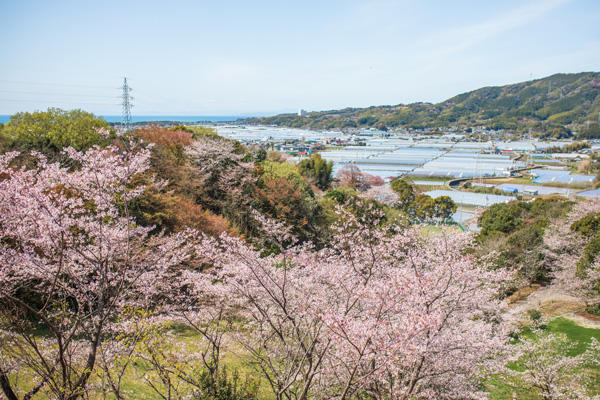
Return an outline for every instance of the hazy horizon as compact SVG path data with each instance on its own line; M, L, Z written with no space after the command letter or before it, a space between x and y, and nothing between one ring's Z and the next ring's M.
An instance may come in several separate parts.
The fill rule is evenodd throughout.
M231 1L223 4L176 1L166 4L158 1L136 2L40 2L30 1L0 4L3 21L0 32L7 40L4 47L4 62L0 64L0 115L53 107L85 109L99 115L120 115L119 86L126 75L133 89L135 115L220 116L270 115L304 109L308 111L420 102L436 103L476 88L528 81L557 73L570 73L600 70L600 3L592 0L551 0L487 2L469 1L423 3L415 1L334 1L323 4L312 0L299 3Z

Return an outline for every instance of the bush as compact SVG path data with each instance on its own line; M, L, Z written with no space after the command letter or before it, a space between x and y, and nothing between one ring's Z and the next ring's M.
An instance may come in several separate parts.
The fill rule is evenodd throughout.
M481 230L480 236L486 236L494 232L510 233L516 230L522 224L522 220L520 217L521 211L519 206L515 206L511 204L494 204L485 211L484 212L479 219L479 223L482 229Z
M538 310L534 309L530 309L526 311L530 319L535 323L542 319L543 314Z
M600 316L600 303L596 303L596 304L591 305L586 308L586 312L587 312L594 315Z
M600 229L600 215L590 214L578 220L571 225L570 229L588 237L595 235Z
M600 253L600 234L596 236L585 246L582 257L580 259L577 264L577 274L585 274L585 271L593 264L597 257Z
M259 381L248 378L242 381L236 369L230 376L225 367L213 375L205 370L200 371L199 389L192 398L194 400L254 400L258 398Z

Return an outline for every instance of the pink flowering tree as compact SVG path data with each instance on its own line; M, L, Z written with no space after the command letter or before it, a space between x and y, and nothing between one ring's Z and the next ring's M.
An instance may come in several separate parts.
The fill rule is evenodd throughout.
M360 168L353 164L349 164L344 166L337 172L336 177L340 184L341 185L351 187L360 190L366 190L372 187L380 186L385 183L381 177L372 175L361 171Z
M524 339L515 345L509 359L520 368L514 368L506 367L505 374L515 379L523 386L534 392L538 393L543 400L569 400L598 399L589 393L587 387L591 382L585 368L593 365L597 366L600 359L600 349L598 341L593 337L586 351L576 355L571 354L576 350L578 343L570 341L565 334L546 334L538 331L538 336L530 339Z
M424 239L415 231L398 228L373 228L383 216L375 210L359 218L340 210L340 222L333 246L317 252L305 246L280 249L279 253L265 256L246 246L240 239L223 236L219 239L207 238L200 244L202 254L208 255L214 265L215 285L223 285L229 294L228 298L244 323L234 337L251 356L252 364L268 383L277 399L337 398L348 399L358 395L373 399L444 398L479 398L477 374L485 359L502 349L507 336L496 319L501 306L494 296L505 275L490 270L462 252L470 240L464 236ZM266 233L289 243L285 229L275 223L267 223ZM202 276L190 280L203 282Z
M101 345L114 331L114 324L124 309L146 304L150 297L160 295L151 289L156 279L187 258L190 250L184 233L169 237L148 235L150 228L138 227L128 215L127 204L144 189L131 187L132 178L148 168L149 151L133 150L131 142L127 150L111 147L105 149L93 148L84 153L67 148L68 157L80 165L73 171L47 161L38 154L36 168L28 169L10 167L16 153L0 154L0 387L8 400L29 399L37 395L61 399L75 399L84 397L101 349L110 351ZM106 352L101 358L108 360L112 356Z
M495 298L499 284L506 278L504 274L492 271L462 253L470 240L469 236L436 237L426 240L413 230L390 232L368 229L367 226L377 226L377 221L358 221L347 215L336 236L333 249L320 252L317 256L320 261L315 275L319 281L326 282L329 291L318 308L327 326L332 345L324 375L331 387L344 388L340 398L349 398L357 392L374 399L443 398L475 398L480 396L476 376L484 356L501 351L506 339L504 330L493 319L501 305ZM383 218L374 211L370 218Z
M585 246L590 239L571 229L573 224L585 217L600 214L600 200L582 200L574 204L572 209L565 217L555 221L545 230L544 241L544 253L552 271L555 280L554 284L589 304L600 301L600 260L596 260L586 271L578 271L578 263L582 256Z
M361 197L374 199L388 206L395 206L399 200L399 196L398 193L391 189L390 185L385 184L385 185L374 186L363 192L359 196Z

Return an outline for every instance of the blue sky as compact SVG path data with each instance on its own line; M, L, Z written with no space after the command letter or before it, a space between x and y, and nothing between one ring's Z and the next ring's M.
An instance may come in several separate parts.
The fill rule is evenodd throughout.
M507 84L545 76L558 72L600 71L600 0L468 1L386 1L382 0L226 1L138 1L114 0L92 1L0 0L0 35L3 47L0 62L0 115L55 106L66 108L81 108L103 115L120 114L118 86L125 75L134 89L134 115L233 115L295 111L299 108L315 110L424 101L435 102L482 86Z

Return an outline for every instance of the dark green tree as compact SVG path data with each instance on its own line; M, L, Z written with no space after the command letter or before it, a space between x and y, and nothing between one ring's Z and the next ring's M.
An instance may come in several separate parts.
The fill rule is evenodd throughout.
M452 214L456 211L457 207L450 197L446 196L441 196L434 199L432 206L431 216L433 219L442 223L447 223L451 221Z
M404 210L408 209L412 205L415 200L415 193L412 185L411 185L402 179L397 179L391 182L391 189L397 193L399 197L398 203L398 207Z
M325 191L330 185L332 178L332 174L333 162L324 160L318 153L314 153L310 158L302 160L298 165L299 170L301 175L315 182L316 186Z

